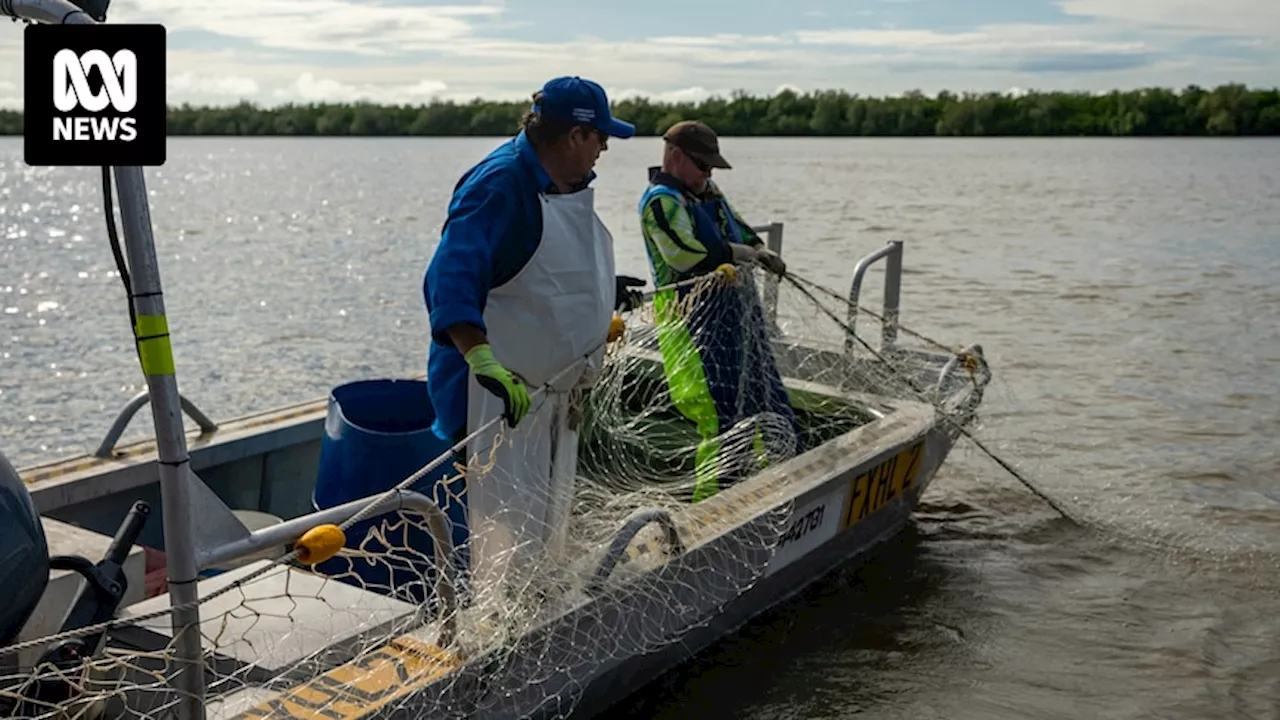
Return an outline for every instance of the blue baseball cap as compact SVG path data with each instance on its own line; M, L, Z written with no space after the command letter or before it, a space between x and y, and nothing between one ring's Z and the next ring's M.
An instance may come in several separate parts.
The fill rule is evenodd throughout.
M541 88L542 102L533 104L532 111L547 116L591 126L613 137L628 138L635 136L635 125L617 119L612 116L605 91L598 83L575 76L562 76L550 80Z

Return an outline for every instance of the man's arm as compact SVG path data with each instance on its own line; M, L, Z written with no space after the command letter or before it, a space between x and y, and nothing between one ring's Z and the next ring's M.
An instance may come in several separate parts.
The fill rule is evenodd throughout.
M488 342L486 333L479 328L465 322L460 322L448 327L445 331L454 345L462 355L466 355L470 350L478 345L487 344Z
M662 193L653 197L642 210L641 225L644 235L652 242L667 265L678 272L700 274L712 271L721 264L735 261L733 251L728 247L707 248L695 235L693 222L689 212L676 198Z
M765 242L731 205L726 197L721 193L725 206L739 229L739 238L744 245L752 248L752 259L758 262L768 270L780 275L786 273L786 264L780 256L767 247Z
M487 343L483 314L487 295L492 285L494 254L512 221L511 190L507 189L481 185L470 188L454 199L441 239L424 277L424 292L433 340L443 345L452 345L465 355L474 345Z

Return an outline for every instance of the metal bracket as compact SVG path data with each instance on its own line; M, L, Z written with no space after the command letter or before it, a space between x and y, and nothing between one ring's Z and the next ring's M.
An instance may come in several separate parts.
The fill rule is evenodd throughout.
M140 408L149 402L149 391L142 391L133 397L120 412L114 421L94 454L98 458L108 458L112 457L115 445L133 417ZM183 411L197 423L200 428L202 435L211 433L217 430L218 426L184 396L180 395L180 403Z

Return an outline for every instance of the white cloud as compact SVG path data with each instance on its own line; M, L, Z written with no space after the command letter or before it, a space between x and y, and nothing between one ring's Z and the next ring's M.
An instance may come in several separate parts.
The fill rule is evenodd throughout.
M232 75L220 76L201 75L188 71L175 75L171 74L168 78L168 90L172 92L222 96L249 97L257 94L260 90L258 82L252 77Z
M319 102L360 100L388 104L410 104L423 102L445 91L448 87L445 83L434 80L423 80L410 85L358 85L345 83L329 78L318 78L308 71L288 86L275 90L273 94L277 99L288 101Z
M13 107L22 107L23 101L19 88L15 83L5 80L0 80L0 108Z
M801 44L842 45L875 48L893 48L907 50L936 50L977 53L1029 52L1078 53L1134 53L1148 51L1151 47L1145 42L1088 39L1086 35L1098 32L1074 26L1018 24L984 26L972 31L956 33L945 33L928 30L845 30L803 31L796 34Z
M782 44L788 42L783 36L749 36L737 34L718 34L716 35L684 36L662 36L645 39L645 42L660 46L691 47L707 47L773 45Z
M700 102L714 96L728 97L731 91L726 89L710 90L700 85L672 90L654 92L631 88L610 93L611 99L622 100L643 97L653 102L666 103Z
M471 20L478 18L495 18L501 14L501 7L487 4L435 6L358 3L339 0L134 0L113 10L112 22L161 22L171 32L179 30L200 30L254 41L265 47L285 50L354 53L365 55L380 55L433 49L442 43L468 36L472 31Z
M1099 18L1136 25L1174 27L1206 34L1219 33L1240 35L1280 41L1280 3L1275 0L1059 0L1060 9L1071 15Z

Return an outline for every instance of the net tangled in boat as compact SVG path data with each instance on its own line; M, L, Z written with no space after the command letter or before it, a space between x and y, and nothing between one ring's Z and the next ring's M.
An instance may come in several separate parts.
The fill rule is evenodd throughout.
M589 681L633 658L672 646L718 617L766 574L771 559L792 537L790 491L816 469L787 467L797 456L885 416L878 397L914 397L922 382L943 398L975 398L956 389L973 383L977 367L956 354L955 372L940 381L937 367L902 347L889 354L848 346L845 324L810 290L731 265L676 287L660 288L650 303L627 315L624 331L603 342L599 366L578 373L565 392L534 392L533 409L514 429L500 422L478 429L459 453L445 456L341 525L340 549L331 554L332 532L321 532L273 558L256 560L201 581L199 609L207 718L567 716L576 708ZM167 595L128 607L107 631L107 644L90 662L21 670L0 682L0 704L14 707L9 716L40 718L175 718L185 700ZM551 483L530 481L528 467L553 467ZM46 638L21 644L27 660L50 644Z

